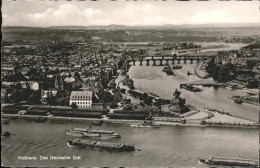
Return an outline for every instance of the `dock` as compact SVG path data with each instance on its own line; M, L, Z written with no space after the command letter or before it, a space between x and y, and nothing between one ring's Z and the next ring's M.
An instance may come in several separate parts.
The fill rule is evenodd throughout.
M233 158L217 157L210 157L207 159L200 159L200 162L206 164L210 165L214 165L231 166L240 166L259 168L259 162L255 160L249 159L237 158Z
M213 86L215 87L219 87L223 85L223 83L220 83L210 79L202 79L204 80L200 80L184 84L180 84L180 88L183 88L181 87L185 86L200 85L204 87L209 87Z

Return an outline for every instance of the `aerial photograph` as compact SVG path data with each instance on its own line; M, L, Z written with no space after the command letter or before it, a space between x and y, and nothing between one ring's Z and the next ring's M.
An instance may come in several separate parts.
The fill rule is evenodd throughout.
M259 102L260 74L260 1L172 1L144 0L140 1L122 0L101 0L97 1L85 0L3 0L1 4L2 19L1 32L1 166L8 167L133 167L216 168L238 168L242 167L259 168L259 156L260 106Z

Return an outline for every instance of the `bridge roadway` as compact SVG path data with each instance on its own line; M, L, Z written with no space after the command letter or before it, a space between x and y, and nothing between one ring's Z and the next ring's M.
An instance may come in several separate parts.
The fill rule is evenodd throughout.
M133 65L136 65L136 62L139 62L140 65L156 65L156 61L158 62L159 60L159 66L162 66L168 63L174 64L175 62L179 64L180 64L183 59L183 63L185 63L188 61L190 61L191 65L195 60L198 64L201 61L206 61L216 56L212 56L202 55L198 56L186 55L178 56L174 56L168 55L170 56L147 56L133 57L129 59L126 59L126 62L130 63L131 61Z

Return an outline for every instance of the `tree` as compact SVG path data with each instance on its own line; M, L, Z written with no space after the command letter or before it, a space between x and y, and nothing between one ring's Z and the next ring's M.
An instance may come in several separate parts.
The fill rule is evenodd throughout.
M71 105L72 109L78 109L77 105L75 104L77 103L72 103Z
M122 101L122 95L119 93L121 92L115 91L114 96L114 102L118 102Z
M212 76L214 80L218 80L219 74L218 76L220 67L218 66L217 66L213 68L215 69L212 70Z
M144 93L141 99L142 99L145 104L150 105L152 104L152 98L147 95L149 94L145 93Z
M35 92L31 92L31 94L28 98L28 102L31 103L39 103L41 98L40 92L38 91L33 91Z
M107 103L112 102L114 101L114 97L111 93L107 91L101 90L98 95L99 98L101 102Z
M249 69L253 69L253 67L257 65L257 62L253 61L249 61L251 60L247 61L246 62L248 70Z
M131 99L126 99L126 104L131 104Z
M110 105L110 108L114 109L119 106L117 104L116 102L112 102Z
M80 79L80 76L78 72L75 72L74 78L77 79L81 80Z

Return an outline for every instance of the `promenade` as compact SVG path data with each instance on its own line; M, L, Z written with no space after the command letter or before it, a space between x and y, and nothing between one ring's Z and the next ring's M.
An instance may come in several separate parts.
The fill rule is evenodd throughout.
M194 127L221 127L242 128L260 128L260 125L256 122L239 118L237 119L240 119L236 121L248 121L246 122L225 122L225 120L220 121L216 120L207 120L204 118L198 119L186 118L182 118L162 117L154 117L154 122L163 126L173 126ZM101 120L98 118L89 118L69 117L53 116L51 115L47 116L31 115L27 115L7 114L2 114L2 118L13 120L18 119L31 120L35 120L39 118L47 118L47 120L55 122L55 121L74 122L89 122ZM129 124L135 122L142 122L145 120L134 120L116 119L112 119L104 118L103 121L107 124L117 124L115 123ZM182 123L181 121L182 119L186 119L186 123ZM207 123L205 124L201 124L201 121L207 121Z

